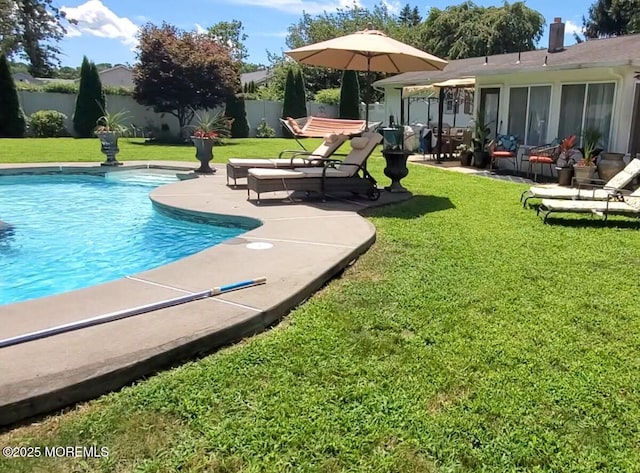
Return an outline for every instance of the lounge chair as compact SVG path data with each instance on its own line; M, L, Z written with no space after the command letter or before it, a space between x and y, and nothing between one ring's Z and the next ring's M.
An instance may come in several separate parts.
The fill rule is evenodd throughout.
M252 190L257 196L256 202L260 203L260 195L265 192L282 191L296 191L315 192L321 194L323 201L327 193L338 192L348 192L367 195L371 200L376 200L380 195L375 179L369 174L365 167L365 162L382 139L380 134L372 132L364 132L361 137L351 138L351 151L344 160L328 159L322 161L323 166L318 167L287 169L268 169L260 168L250 169L248 173L248 180L247 195L249 200Z
M607 200L612 193L623 193L622 189L627 186L630 182L640 174L640 159L632 159L627 166L600 187L590 189L570 188L555 186L532 186L530 189L523 192L520 199L524 207L526 207L528 200L534 198L567 199L590 200Z
M364 120L340 119L332 118L314 117L312 116L296 119L289 117L280 120L283 125L302 148L306 150L299 138L317 137L323 137L328 134L342 134L350 136L360 135L367 127L367 122ZM370 122L368 127L371 131L379 126L381 122Z
M605 222L610 214L615 214L631 216L640 216L640 188L629 195L625 196L615 193L610 195L608 200L571 200L549 199L543 199L537 211L538 215L543 214L543 223L546 223L549 215L556 212L573 213L590 213L604 216Z
M233 158L229 159L226 167L227 179L227 185L229 185L229 180L233 179L235 188L238 179L247 177L248 170L252 168L290 168L320 165L320 160L328 158L348 139L348 135L340 134L329 134L324 137L323 141L314 151L288 150L284 150L279 154L278 158L273 159Z

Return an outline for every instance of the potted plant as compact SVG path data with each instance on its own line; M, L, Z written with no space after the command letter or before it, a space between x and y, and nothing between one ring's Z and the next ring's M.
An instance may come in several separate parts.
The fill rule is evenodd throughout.
M462 143L457 146L456 149L458 151L460 160L461 166L470 166L472 161L473 156L473 152L470 147L466 144Z
M556 168L558 175L558 185L569 187L571 186L574 173L574 166L578 160L582 159L582 156L578 150L574 147L575 143L575 136L563 140L560 145L560 153L556 162Z
M582 151L582 157L574 166L574 170L576 179L579 184L587 184L591 183L595 175L596 167L596 160L597 156L602 150L598 146L602 138L602 134L598 128L594 127L589 127L584 130L582 137L582 142L583 146Z
M474 135L473 144L474 148L473 155L473 166L480 168L484 168L489 163L490 157L487 146L488 146L488 139L490 132L489 124L485 122L484 112L480 111L479 110L474 120Z
M116 155L119 151L118 144L118 140L119 136L125 133L127 129L124 123L128 116L128 112L124 110L112 113L102 108L103 114L96 122L97 126L94 132L100 141L101 147L101 152L105 154L106 160L100 165L107 166L115 166L123 164L116 160Z
M196 125L190 138L196 148L196 158L200 161L201 165L196 171L198 173L211 174L216 171L210 167L209 163L213 158L213 148L214 144L219 142L221 138L230 136L230 130L233 120L225 117L223 113L219 112L212 114L206 111L199 114L195 112L196 121Z

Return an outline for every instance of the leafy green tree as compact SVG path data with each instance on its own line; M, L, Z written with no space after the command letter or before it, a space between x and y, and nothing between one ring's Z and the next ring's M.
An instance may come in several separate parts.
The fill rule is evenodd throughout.
M13 0L0 0L0 54L9 54L12 50L16 43L15 36L15 31L14 24L12 20L12 11L14 4Z
M233 120L231 127L231 137L236 138L245 138L249 136L249 125L247 120L245 104L244 98L242 94L231 94L227 99L226 103L225 116Z
M78 137L91 137L96 126L97 120L104 114L105 106L105 99L99 74L96 65L85 56L81 66L80 81L73 119L73 127Z
M397 18L391 13L383 2L374 6L371 10L360 7L356 4L344 8L340 8L330 13L326 12L315 16L305 13L299 21L288 28L288 34L286 38L286 44L291 49L349 34L365 29L370 22L376 28L401 41L405 41L409 34L410 28L405 28L406 32L402 35ZM313 95L319 90L340 87L342 71L328 68L307 66L302 66L307 88ZM372 82L385 76L381 74L372 74ZM372 93L373 97L377 95L376 91Z
M342 78L342 81L339 110L339 117L347 119L359 119L360 117L359 109L360 97L360 93L358 77L355 71L344 70Z
M56 44L64 37L67 31L64 25L67 22L73 24L78 23L71 19L66 19L65 14L53 5L53 0L0 0L0 14L3 18L0 22L0 48L9 55L18 53L27 58L30 64L30 73L35 77L52 77L54 64L61 51ZM8 10L10 14L5 16Z
M222 45L230 49L232 58L239 62L243 62L248 56L248 52L244 43L247 39L242 22L238 20L233 20L231 21L221 21L208 28L208 34Z
M584 34L588 38L597 38L614 36L627 34L640 33L640 0L598 0L589 7L588 18L583 17Z
M340 105L341 89L339 88L332 88L330 89L323 89L315 93L314 101L320 103L331 105Z
M432 7L426 20L418 29L418 47L437 56L456 59L522 51L534 50L542 35L545 22L544 17L538 12L527 7L524 2L506 3L500 7L480 7L470 1L457 5L442 10Z
M137 56L139 62L134 68L134 98L140 104L153 107L156 112L173 114L178 120L181 130L194 118L194 110L214 108L224 104L227 98L241 88L237 62L231 58L229 51L208 35L182 31L174 26L164 23L161 27L149 23L143 26L139 33L139 42Z
M21 109L15 84L12 77L6 55L0 55L0 137L23 137L25 132L26 124L24 115Z

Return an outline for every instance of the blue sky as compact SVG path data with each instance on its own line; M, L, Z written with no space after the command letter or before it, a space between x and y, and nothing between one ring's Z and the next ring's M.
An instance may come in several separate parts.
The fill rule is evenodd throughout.
M299 19L303 10L313 14L325 11L334 11L337 7L353 4L354 0L190 0L179 2L171 2L163 0L58 0L58 5L69 17L78 20L78 27L69 29L69 33L60 45L63 53L60 58L63 65L80 66L83 54L96 63L135 63L135 39L137 28L148 21L158 25L165 21L186 30L200 30L221 21L241 20L248 38L246 44L250 55L249 62L268 64L266 51L278 53L286 49L285 38L288 27ZM543 14L549 24L558 15L566 22L566 44L574 43L572 32L578 30L591 2L587 0L565 0L557 3L546 0L528 0L527 5ZM428 1L386 0L385 2L391 11L396 12L406 3L419 8L424 17L431 7L445 8L463 1ZM370 7L378 2L374 0L356 0L360 6ZM476 1L480 6L501 5L502 1ZM546 33L539 45L547 45Z

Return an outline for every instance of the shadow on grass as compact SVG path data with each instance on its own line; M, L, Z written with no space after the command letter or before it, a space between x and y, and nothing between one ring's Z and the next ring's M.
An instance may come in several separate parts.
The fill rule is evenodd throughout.
M193 143L171 142L166 142L150 140L147 140L142 142L134 141L130 141L129 144L136 146L147 146L170 147L179 147L184 148L193 147ZM214 146L218 147L226 147L235 146L242 143L228 142L219 143Z
M609 218L606 222L603 218L584 218L568 219L560 217L554 217L550 216L547 220L547 225L554 226L576 228L599 228L622 229L629 229L640 230L640 220L621 220Z
M418 218L430 213L447 210L456 208L450 199L446 197L427 195L416 195L409 200L392 205L367 209L360 213L364 216L389 217L395 218L410 219Z

